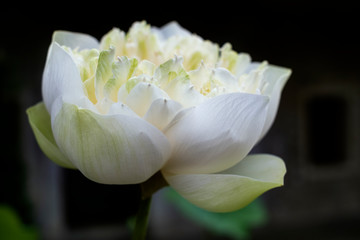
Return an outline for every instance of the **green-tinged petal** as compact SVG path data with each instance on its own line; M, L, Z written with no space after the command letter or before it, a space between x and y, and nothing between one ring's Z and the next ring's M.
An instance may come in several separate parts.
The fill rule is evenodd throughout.
M59 165L63 167L71 168L75 168L74 166L68 159L60 150L57 145L54 138L51 127L51 119L49 114L47 111L44 103L41 102L27 109L28 118L36 139L41 149L47 157Z
M99 43L97 39L87 34L65 31L55 31L53 35L52 40L53 42L57 42L60 45L69 47L73 49L77 49L79 50L97 48L99 47Z
M283 185L283 179L286 172L285 164L280 158L269 155L250 155L233 167L220 173L212 174L195 174L173 175L163 172L164 177L175 190L186 199L198 207L215 212L228 212L237 210L244 207L265 192L273 188L278 187Z
M113 77L112 66L113 60L114 62L115 51L112 47L111 49L102 51L99 56L98 63L96 71L95 80L95 94L98 101L102 99L104 96L104 87L106 83L109 79Z
M130 78L131 78L137 66L138 62L136 58L129 59L125 56L123 56L118 58L118 61L116 61L112 64L112 68L113 78L110 78L106 83L104 87L104 95L112 100L112 101L117 102L118 100L118 91L121 86Z
M205 57L202 52L198 51L194 51L190 56L185 59L184 64L185 65L187 70L190 71L198 68L200 65L203 59L205 59Z
M134 184L144 182L160 169L168 158L170 146L165 136L156 128L144 120L138 117L134 117L129 114L103 115L97 114L90 110L84 109L68 103L63 103L57 115L52 119L52 125L54 136L59 147L62 151L81 172L88 178L96 182L107 184Z
M138 60L135 58L130 58L130 59L125 56L123 56L118 58L118 61L114 62L112 66L112 68L113 74L115 79L121 83L121 85L133 75L135 70L136 69L138 64Z
M79 52L77 51L72 51L69 49L65 49L71 54L76 65L79 70L82 81L84 82L95 75L97 65L98 61L99 53L98 49L92 49L90 50L86 49Z
M269 108L265 124L263 130L261 138L267 133L273 123L275 119L279 104L282 91L285 85L291 74L292 70L287 68L271 65L269 65L264 74L264 79L266 83L263 90L261 94L269 96L270 100L269 104Z
M265 96L241 93L230 93L221 95L208 100L203 103L188 110L185 109L186 114L179 113L164 131L172 146L172 155L165 166L166 171L178 174L201 173L212 173L221 171L234 165L239 161L246 156L258 140L265 121L269 99Z
M136 71L136 75L141 75L143 74L149 76L153 76L156 68L155 64L147 60L142 60L138 65Z
M151 27L144 21L140 22L135 22L131 27L126 37L125 51L125 55L132 57L137 57L141 60L146 59L158 62L159 54L162 52L159 48L157 36L151 32Z
M207 100L207 97L198 92L195 87L191 84L189 76L182 66L183 58L175 56L175 57L160 65L155 71L154 77L158 82L161 88L165 90L172 100L179 102L184 108L191 107L199 104Z
M88 99L94 104L98 103L97 102L97 100L95 92L95 76L92 77L88 79L84 82L84 88L85 88Z
M183 59L184 58L180 57L175 56L175 57L167 61L159 66L155 71L154 77L159 83L162 88L165 88L172 80L176 78L181 79L180 81L185 82L189 82L189 77L182 65Z
M148 76L142 75L138 75L140 76L135 76L129 79L126 83L122 85L118 91L118 102L126 103L126 100L129 94L136 85L141 82L145 82L148 79L150 83L151 82L151 78L150 81Z
M219 48L217 44L211 42L206 40L204 40L200 37L196 35L192 35L181 39L174 45L171 40L167 43L170 45L172 44L173 49L169 51L175 53L184 58L184 64L183 62L184 68L188 71L193 70L200 66L200 64L203 60L207 66L211 67L215 66L218 59L219 52Z
M221 55L218 63L219 67L223 67L227 69L231 72L236 76L238 77L245 72L249 65L251 61L251 59L249 55L245 53L241 53L239 54L233 50L231 44L227 43L221 48Z
M115 49L115 56L122 56L124 55L125 39L125 34L124 32L117 28L113 28L110 32L103 36L100 42L100 50L108 50L110 47L114 47Z

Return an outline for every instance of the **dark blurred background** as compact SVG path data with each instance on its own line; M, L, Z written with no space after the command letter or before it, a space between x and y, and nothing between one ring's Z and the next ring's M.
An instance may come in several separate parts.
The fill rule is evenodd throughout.
M53 3L48 7L40 5L2 7L0 11L0 40L1 122L2 134L0 176L0 203L14 209L23 223L34 227L39 231L40 239L127 239L126 219L135 213L139 194L137 186L106 186L92 183L75 171L60 169L44 157L36 143L27 121L25 109L41 100L41 78L47 51L53 31L58 29L88 33L99 39L114 26L126 31L134 21L145 20L152 25L161 26L175 19L186 29L221 45L229 41L237 52L248 52L254 61L268 60L272 64L289 67L293 70L293 74L284 89L278 114L272 129L257 147L256 151L278 155L285 160L288 170L284 187L270 191L261 197L266 205L269 217L267 224L251 231L251 239L360 239L360 207L360 86L359 7L343 1L334 3L316 4L302 1L238 3L219 2L198 4L172 1L165 4L155 3L140 3L89 2L83 5L72 3ZM207 235L196 239L225 239ZM192 240L191 234L183 231L184 236Z

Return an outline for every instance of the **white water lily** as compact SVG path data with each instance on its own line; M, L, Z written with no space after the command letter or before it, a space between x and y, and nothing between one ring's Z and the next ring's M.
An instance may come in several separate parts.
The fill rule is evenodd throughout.
M160 170L167 182L186 199L202 208L212 211L223 212L239 209L267 190L282 185L286 170L282 159L269 155L248 155L253 146L265 135L275 118L282 89L291 73L289 69L262 63L252 63L249 54L235 52L228 43L221 47L187 31L174 22L160 28L151 27L144 22L136 22L126 34L115 27L99 41L89 35L63 31L55 31L48 53L42 84L43 102L28 109L29 120L41 149L51 160L64 167L79 169L88 179L105 184L135 184L144 182Z

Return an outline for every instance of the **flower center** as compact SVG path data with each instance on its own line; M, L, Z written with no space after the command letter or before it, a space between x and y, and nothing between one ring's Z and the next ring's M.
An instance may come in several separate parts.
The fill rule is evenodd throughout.
M231 49L231 45L227 43L220 50L217 44L202 39L196 35L174 36L167 39L161 39L145 22L133 24L127 35L118 29L114 29L103 37L100 44L100 49L87 49L80 51L63 46L72 56L79 70L84 86L84 90L89 99L93 104L98 106L99 112L106 113L112 103L121 102L127 104L134 91L141 91L135 97L151 100L158 98L170 99L178 102L184 107L191 107L207 99L221 94L235 92L245 92L259 94L267 87L262 74L266 69L266 62L251 71L250 58L248 54L239 54ZM153 90L140 90L139 84L148 84Z

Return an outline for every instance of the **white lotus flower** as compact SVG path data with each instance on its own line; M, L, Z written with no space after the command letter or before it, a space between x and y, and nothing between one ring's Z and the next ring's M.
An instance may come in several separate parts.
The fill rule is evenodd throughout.
M267 190L282 185L286 167L280 158L268 155L247 155L269 129L275 117L282 89L291 73L289 69L262 63L252 63L249 54L235 52L228 43L221 47L189 32L173 22L161 28L152 28L144 22L136 22L127 33L115 28L98 41L89 35L63 31L55 31L48 53L42 83L43 102L28 109L29 119L39 145L49 158L63 167L78 169L91 180L106 184L131 184L142 183L159 171L173 188L192 203L209 210L221 212L239 209Z

